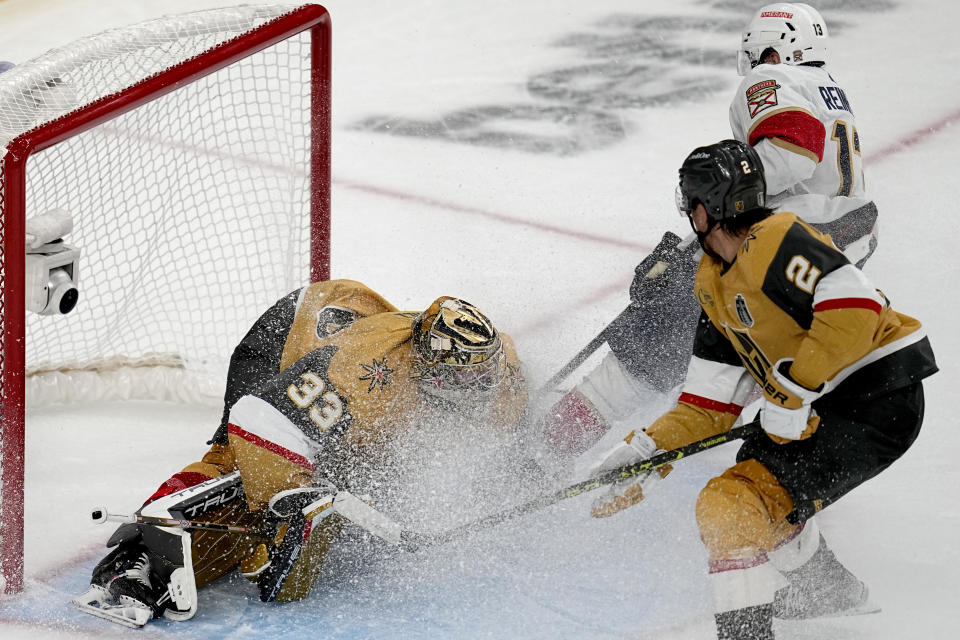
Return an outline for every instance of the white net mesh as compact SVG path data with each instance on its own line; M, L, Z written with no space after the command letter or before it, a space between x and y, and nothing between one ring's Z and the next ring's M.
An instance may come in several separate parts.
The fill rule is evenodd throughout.
M43 400L63 401L94 396L86 382L72 392L62 389L64 380L73 383L104 367L121 373L104 384L122 397L136 387L126 374L145 363L161 365L161 373L138 384L157 398L155 387L171 380L164 370L189 372L191 393L220 396L231 350L257 316L277 299L308 281L310 260L311 33L304 31L32 155L26 163L26 219L59 208L73 215L74 228L64 240L82 250L77 277L79 301L74 311L64 316L26 315L26 374L47 374L28 384L28 403ZM292 12L297 7L260 5L171 16L83 39L0 74L0 147L14 148L18 136L101 99L136 90L145 80ZM8 198L17 185L6 183L6 151L0 161L0 214L6 236ZM3 268L3 278L24 278Z
M27 316L27 372L89 368L118 355L134 360L159 354L181 357L187 366L215 374L255 315L281 295L303 283L308 273L308 157L310 116L309 34L276 45L33 156L27 169L27 218L60 207L74 216L74 231L65 239L82 251L78 281L81 299L75 311L65 316ZM283 7L242 7L170 17L84 39L0 75L0 142L83 105L122 90L288 11Z

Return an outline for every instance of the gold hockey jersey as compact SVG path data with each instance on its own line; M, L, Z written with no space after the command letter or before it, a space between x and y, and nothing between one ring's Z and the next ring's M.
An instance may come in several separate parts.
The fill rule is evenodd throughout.
M694 352L678 405L646 430L660 447L670 449L729 429L742 409L745 399L756 382L767 399L789 408L798 408L803 402L776 382L770 372L783 359L793 360L789 370L793 379L808 389L829 392L859 369L885 358L897 358L926 340L919 321L893 310L888 300L834 246L829 236L823 235L790 212L777 213L753 226L731 265L704 255L696 275L695 292L703 311L694 346ZM928 375L933 371L903 369L901 379L883 380L881 385L892 389Z
M418 389L418 371L412 349L412 321L418 312L402 312L360 282L339 280L312 284L299 292L296 309L283 345L278 372L260 386L238 399L229 412L228 438L253 506L280 490L306 483L320 465L328 470L342 463L346 452L364 449L384 453L383 445L415 429L427 412L436 417L436 405ZM449 408L454 423L457 412L467 411L472 421L494 430L513 429L519 422L527 402L527 389L512 340L501 332L508 370L506 379L479 402Z
M423 400L416 384L419 374L411 350L412 320L419 312L398 310L378 294L359 282L343 280L311 284L302 290L296 315L285 343L281 363L281 370L285 370L315 350L332 347L337 351L330 359L326 374L331 386L339 391L341 402L352 417L352 425L344 434L351 443L362 445L396 435L409 426ZM516 427L525 408L527 395L519 360L512 339L501 332L510 375L484 404L490 428L500 430ZM335 312L341 312L340 320L332 319Z

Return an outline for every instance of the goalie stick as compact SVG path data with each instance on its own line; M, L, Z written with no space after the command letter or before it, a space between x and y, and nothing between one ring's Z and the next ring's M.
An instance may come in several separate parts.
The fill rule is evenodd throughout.
M763 430L758 420L726 432L661 453L636 463L607 471L599 475L540 496L526 502L440 533L424 533L401 529L400 525L365 502L344 491L339 492L334 500L336 512L378 537L388 541L399 551L412 552L441 545L481 530L494 527L508 521L609 484L645 473L732 441L743 439ZM146 609L123 605L104 605L105 591L97 586L72 601L73 605L85 612L133 628L140 628L152 617ZM137 515L112 514L102 508L93 511L91 515L94 522L114 521L189 529L206 529L240 533L257 532L251 528L215 523ZM296 560L295 553L290 556L288 564ZM185 549L185 557L191 553Z
M574 497L615 482L628 479L678 461L683 458L708 450L729 442L744 439L763 430L758 420L732 429L728 432L709 437L684 446L657 454L645 460L607 471L597 476L540 496L500 512L483 517L471 522L438 534L425 534L406 530L401 533L401 545L404 550L413 551L443 544L477 531L494 527L505 522L554 504L563 500Z
M344 491L337 493L343 507L335 509L349 520L405 551L414 551L443 544L477 531L494 527L505 522L618 481L628 479L724 444L746 438L763 430L758 420L730 430L653 456L645 460L607 471L599 475L542 495L510 508L439 533L425 533L399 528L398 524L370 506ZM230 526L234 532L253 532L253 529L229 525L134 515L117 515L100 508L92 513L95 522L114 520L173 527L202 529L211 527L221 531Z
M398 524L376 510L363 500L346 491L340 491L335 494L333 501L333 512L341 515L346 519L376 536L395 544L400 543L400 529ZM134 514L118 514L108 512L106 508L101 507L91 511L91 520L95 523L101 524L109 521L113 522L150 525L175 528L269 535L273 532L267 528L248 527L236 525Z
M146 524L167 527L230 532L237 533L263 533L260 529L235 525L208 522L140 515L141 514L117 514L108 512L105 508L101 507L91 511L91 520L95 523L101 524L109 521L114 522L136 524Z

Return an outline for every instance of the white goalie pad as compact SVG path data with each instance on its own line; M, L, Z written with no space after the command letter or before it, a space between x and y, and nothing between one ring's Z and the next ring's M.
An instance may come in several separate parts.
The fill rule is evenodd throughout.
M163 614L165 618L175 621L187 620L193 617L197 610L197 593L192 562L191 545L191 536L187 531L176 529L162 528L180 539L181 551L183 555L183 566L175 568L169 579L166 593L159 598L158 604L172 602L175 609L169 608L165 609ZM127 627L139 628L145 625L153 617L151 609L123 598L115 602L103 587L92 584L89 590L71 601L73 605L81 611Z
M175 621L189 620L197 612L198 602L192 557L192 537L189 531L177 527L155 526L143 526L140 530L144 546L175 566L168 579L166 592L158 598L157 605L167 605L163 612L165 618ZM184 520L191 518L202 518L205 513L244 498L239 473L235 472L173 493L153 501L140 510L141 515ZM71 602L82 611L128 627L141 627L153 617L150 609L123 599L116 601L102 587L95 585Z
M175 532L181 536L183 555L183 566L175 569L170 577L167 594L176 609L170 608L165 609L163 614L165 618L175 621L188 620L194 616L198 607L198 599L191 552L192 540L191 535L186 531L180 530Z

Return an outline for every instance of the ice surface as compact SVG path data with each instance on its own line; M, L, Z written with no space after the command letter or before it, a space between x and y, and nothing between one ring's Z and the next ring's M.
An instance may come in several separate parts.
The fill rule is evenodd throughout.
M475 302L515 338L536 389L625 306L633 267L666 229L686 233L672 201L676 169L690 148L728 136L727 104L737 81L733 53L737 32L756 2L646 0L549 1L332 0L326 3L334 22L334 276L361 279L402 308L422 308L438 295L453 294ZM881 211L881 245L866 270L899 309L924 320L942 371L927 382L927 416L921 437L904 459L821 514L820 525L840 558L868 583L883 612L866 617L778 624L778 637L790 640L944 638L956 635L960 566L955 536L960 520L956 504L958 435L953 387L960 350L952 189L960 139L960 91L955 80L960 54L948 29L960 16L960 6L936 0L831 0L820 5L832 32L830 69L846 88L858 118L869 187ZM147 637L498 638L712 638L703 549L693 521L693 502L702 484L732 461L732 446L685 461L644 505L605 521L589 519L585 497L574 499L438 549L398 556L355 535L334 550L315 593L304 603L263 606L243 580L226 580L202 591L198 618L186 623L159 622L138 633ZM68 609L67 599L82 590L108 532L86 522L90 507L133 509L170 473L200 454L218 414L214 409L141 404L32 410L27 418L27 593L0 603L0 634L5 638L119 636L130 632ZM399 520L428 531L463 521L534 490L503 474L495 443L455 438L435 440L433 456L421 452ZM162 3L80 0L0 2L1 58L19 62L81 36L157 15L223 5L219 0L169 0Z

